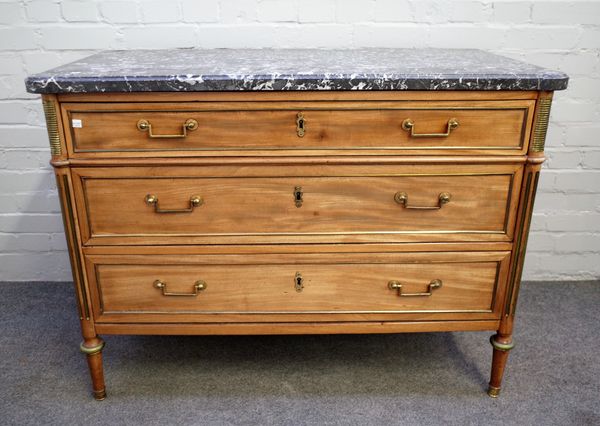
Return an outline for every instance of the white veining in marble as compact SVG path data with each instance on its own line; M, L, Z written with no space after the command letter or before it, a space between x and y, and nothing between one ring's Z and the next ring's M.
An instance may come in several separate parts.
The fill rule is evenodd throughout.
M564 73L553 71L479 50L465 49L359 49L355 50L281 49L219 49L209 50L188 49L144 50L108 51L26 78L27 91L34 93L92 93L96 92L199 91L366 90L560 90L567 87L568 77Z

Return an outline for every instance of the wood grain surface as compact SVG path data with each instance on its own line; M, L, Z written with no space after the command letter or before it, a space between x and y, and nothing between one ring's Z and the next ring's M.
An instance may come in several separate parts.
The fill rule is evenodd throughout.
M300 320L305 321L323 320L392 319L413 313L412 318L490 319L498 317L499 294L503 294L508 252L463 253L377 254L234 255L210 256L190 256L181 260L177 256L101 255L88 257L88 269L95 282L93 286L96 322L120 322L124 321L147 322L169 322L185 320L204 321L248 321L248 314L256 321ZM442 287L431 291L431 296L399 296L398 291L388 288L389 280L399 281L403 287L402 294L427 292L429 283L436 279L442 281ZM193 296L166 296L152 284L157 280L166 283L168 293L197 294ZM206 290L194 291L194 285L199 279L206 283ZM301 275L303 288L298 292L295 277Z
M394 102L388 101L306 102L262 102L160 103L119 103L103 104L69 103L63 104L64 125L69 131L67 137L71 153L74 157L106 155L135 156L153 156L158 151L163 155L181 154L194 155L220 155L242 152L246 155L261 155L272 150L271 156L290 151L294 155L304 155L308 152L320 153L324 151L398 154L404 152L410 155L422 152L428 154L455 154L462 151L483 154L493 153L507 155L524 152L535 102L527 100L505 101L470 101L434 102L412 101ZM185 137L163 138L151 138L148 131L140 131L137 127L138 120L145 120L151 124L154 135L182 135L182 125L189 119L198 121L198 129L188 132ZM449 119L456 119L460 125L445 137L414 137L401 126L405 119L413 120L416 134L429 133L446 133ZM303 137L297 136L297 113L302 113L306 130ZM79 123L73 127L73 120Z
M496 330L491 393L497 396L512 340L512 329L532 210L543 154L543 139L532 143L532 124L544 123L551 92L367 91L360 92L160 93L49 94L42 97L58 107L61 154L53 158L74 274L82 335L89 348L99 348L89 365L96 397L105 395L99 334L233 334L372 333ZM152 138L136 126L140 119L148 120L155 135L178 135L187 119L196 119L199 126L184 137ZM460 125L442 137L413 137L401 124L410 117L416 133L446 133L449 119L455 118ZM392 280L402 284L403 293L427 293L433 279L443 284L426 295L403 297L387 285ZM189 209L192 195L203 200L190 212L162 213L156 209ZM437 209L411 209L407 207L436 207L441 193L450 194L450 201ZM305 134L299 138L297 128L298 113L303 113ZM406 204L393 199L399 191L407 194ZM156 205L144 201L149 193L159 199ZM296 291L297 273L302 277L302 291ZM204 290L193 290L199 279L206 284ZM166 290L153 285L157 279L166 285ZM168 293L197 294L190 296L164 295Z
M284 176L290 172L278 167L250 167L245 169L246 176L222 176L222 170L203 170L204 176L197 176L194 169L180 170L188 176L168 176L168 168L153 168L151 177L141 168L116 169L78 169L77 195L79 204L85 208L80 219L86 226L84 237L91 244L132 244L126 240L133 237L137 243L147 237L149 243L172 243L178 241L202 241L214 243L239 238L254 242L277 242L285 239L330 242L357 239L403 241L415 234L428 241L440 241L444 235L461 240L473 234L496 241L510 241L516 200L512 196L520 167L501 165L493 167L481 167L470 172L458 167L434 167L414 173L401 167L379 168L380 174L373 176L379 169L373 167L354 168L330 167L331 176L320 176L323 171L320 167L305 168L299 176ZM161 213L144 201L148 194L157 196L160 209L187 209L193 196L202 197L202 203L190 212L174 213ZM396 192L406 192L409 207L437 207L441 193L450 194L451 200L436 210L413 209L394 200ZM301 187L302 201L300 208L296 206L294 190Z

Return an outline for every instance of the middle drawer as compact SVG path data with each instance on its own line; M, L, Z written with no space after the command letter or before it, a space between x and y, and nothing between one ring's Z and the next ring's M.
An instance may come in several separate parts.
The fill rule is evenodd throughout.
M515 196L521 175L521 165L439 166L414 166L371 166L361 169L357 166L292 166L198 167L80 168L73 171L76 198L84 243L88 245L101 244L185 244L359 242L444 241L511 241L517 200Z

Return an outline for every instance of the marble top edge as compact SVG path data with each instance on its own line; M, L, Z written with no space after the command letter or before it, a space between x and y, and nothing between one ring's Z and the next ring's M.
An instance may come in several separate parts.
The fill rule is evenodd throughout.
M327 50L313 49L218 49L124 50L104 51L83 59L28 77L25 81L27 91L33 93L83 93L167 91L262 91L331 90L561 90L567 88L568 76L561 72L549 70L523 62L475 49L376 49Z

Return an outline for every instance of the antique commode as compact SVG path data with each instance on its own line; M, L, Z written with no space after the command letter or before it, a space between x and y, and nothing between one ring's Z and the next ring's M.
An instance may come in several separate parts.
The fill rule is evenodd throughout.
M552 92L567 87L568 76L476 50L369 49L365 50L221 50L119 51L105 52L26 79L27 91L42 94L54 169L62 207L83 336L81 350L87 357L96 399L106 397L102 363L103 334L236 334L379 333L484 330L495 331L489 396L497 396L512 339L513 322L534 198L543 156Z

